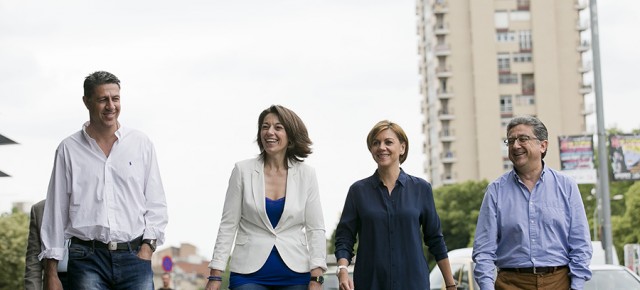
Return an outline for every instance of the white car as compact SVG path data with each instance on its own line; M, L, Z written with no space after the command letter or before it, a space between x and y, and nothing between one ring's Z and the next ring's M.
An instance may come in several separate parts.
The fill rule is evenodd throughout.
M590 268L592 271L592 276L591 280L587 281L584 286L584 290L603 290L624 289L622 290L640 289L640 278L626 267L618 265L591 265Z

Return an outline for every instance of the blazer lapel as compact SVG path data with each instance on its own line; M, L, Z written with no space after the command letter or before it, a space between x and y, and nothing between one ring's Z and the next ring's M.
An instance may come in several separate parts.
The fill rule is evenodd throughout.
M302 193L297 191L299 188L297 175L298 173L298 164L293 162L289 161L288 166L286 189L285 198L285 204L281 218L276 227L277 228L286 223L287 218L292 215L288 214L293 211L297 211L301 209L295 207L298 205L298 201Z
M255 207L255 211L259 216L266 228L273 232L275 232L270 222L266 212L265 199L266 197L264 184L264 166L262 161L257 157L256 160L253 174L252 175L252 192L254 200Z

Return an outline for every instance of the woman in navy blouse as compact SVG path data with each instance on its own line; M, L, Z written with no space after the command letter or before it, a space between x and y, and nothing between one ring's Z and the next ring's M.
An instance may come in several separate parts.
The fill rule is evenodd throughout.
M322 289L323 273L326 269L326 243L324 222L315 170L302 162L311 152L311 142L304 123L294 112L282 106L275 105L261 112L258 121L257 142L261 152L259 157L236 163L229 180L221 221L212 259L209 265L210 273L206 290L217 290L221 288L222 273L225 269L233 244L233 252L230 263L230 288L234 290L293 290Z
M424 237L424 242L435 257L443 275L448 290L456 287L451 271L447 254L447 250L440 227L440 221L435 208L431 185L423 179L406 174L400 167L407 157L409 146L407 136L399 125L386 120L377 123L367 135L367 146L378 167L372 176L358 181L350 187L336 232L335 253L339 265L337 272L341 290L362 289L372 290L397 289L429 290L429 271L427 262L422 249L421 232ZM348 271L343 270L352 261L356 237L358 237L358 247L353 281L349 280Z

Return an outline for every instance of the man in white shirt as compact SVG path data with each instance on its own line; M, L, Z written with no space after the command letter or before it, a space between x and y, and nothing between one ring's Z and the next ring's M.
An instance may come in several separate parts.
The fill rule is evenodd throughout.
M90 120L84 124L81 130L63 140L56 150L55 160L48 190L41 233L43 251L39 255L39 259L46 259L45 270L45 289L52 290L62 289L57 274L57 265L67 250L64 245L65 238L70 238L68 272L69 289L153 289L153 275L150 259L156 247L164 242L164 231L168 220L165 196L159 172L154 146L145 134L122 126L118 121L120 110L120 80L110 72L98 71L85 78L83 101L89 112Z

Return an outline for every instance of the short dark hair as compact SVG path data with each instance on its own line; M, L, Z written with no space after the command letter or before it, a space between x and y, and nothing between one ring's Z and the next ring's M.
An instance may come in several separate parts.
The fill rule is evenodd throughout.
M370 150L373 145L374 140L377 135L381 132L386 129L390 129L392 131L396 134L398 138L400 143L405 143L405 150L404 154L400 155L400 164L402 164L406 159L408 155L409 147L409 141L407 136L403 129L399 125L388 120L384 120L377 123L370 131L367 137L367 148Z
M534 116L527 115L525 116L521 116L515 117L511 120L507 126L507 138L511 129L519 125L524 125L531 126L534 134L536 138L540 141L548 140L548 132L546 127L543 122ZM542 158L544 158L547 152L546 151L542 153Z
M120 89L120 80L116 76L111 73L104 71L97 71L92 73L86 77L83 85L84 89L84 97L89 98L94 94L96 87L105 84L117 84Z
M308 135L307 128L297 114L281 105L273 105L261 112L259 116L258 123L257 142L261 152L260 155L263 161L266 155L261 139L261 127L267 114L272 113L276 115L285 129L289 143L287 147L286 154L288 161L294 161L303 162L303 159L312 153L311 146L313 144Z

